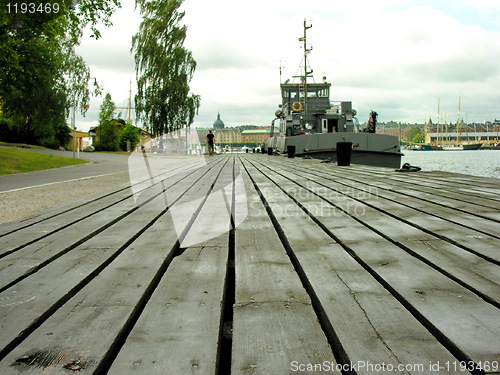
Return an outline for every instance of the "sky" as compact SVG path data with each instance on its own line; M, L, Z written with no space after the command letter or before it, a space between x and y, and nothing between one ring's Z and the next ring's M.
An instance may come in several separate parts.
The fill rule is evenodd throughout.
M472 122L492 121L500 118L500 2L496 0L354 0L347 1L319 0L255 0L248 2L229 0L185 0L181 8L186 13L182 23L188 27L185 45L193 54L198 66L190 85L192 93L201 95L201 106L192 126L210 128L219 113L226 126L250 125L269 126L281 101L279 84L297 74L303 58L302 43L297 40L303 35L304 20L313 27L307 31L308 43L313 49L308 58L317 83L325 76L331 84L331 101L351 101L361 123L366 121L371 110L377 111L381 122L425 123L431 117L433 122L456 122L460 97L460 112L463 119ZM131 81L132 101L136 91L134 55L131 51L131 37L138 32L141 19L133 0L121 0L123 6L110 18L114 26L107 28L101 25L102 37L99 41L85 36L77 50L90 67L91 73L110 95L118 107L127 107ZM102 97L92 98L87 116L77 115L77 128L83 130L96 125ZM123 118L127 117L127 109L118 109Z

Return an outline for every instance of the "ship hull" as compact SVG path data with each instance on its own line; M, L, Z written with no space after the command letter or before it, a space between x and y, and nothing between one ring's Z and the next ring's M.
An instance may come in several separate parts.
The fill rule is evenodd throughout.
M295 155L301 157L307 156L318 159L329 159L335 163L337 159L337 152L336 148L337 142L352 142L353 148L351 163L356 164L395 168L399 168L401 164L401 159L402 155L397 137L387 135L368 133L354 133L343 132L339 133L322 133L288 137L282 136L270 138L267 147L271 147L281 153L286 153L288 150L288 146L295 146Z
M463 150L479 150L482 146L482 144L480 143L476 144L463 144L462 146Z

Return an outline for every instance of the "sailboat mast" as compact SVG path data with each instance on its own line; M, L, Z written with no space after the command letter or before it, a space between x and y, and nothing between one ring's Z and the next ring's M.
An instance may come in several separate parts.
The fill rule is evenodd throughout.
M457 123L457 129L459 133L459 135L457 141L459 143L460 143L461 133L460 115L461 107L461 95L459 96L458 105Z
M437 131L438 135L437 136L438 144L440 144L439 142L440 124L440 97L438 97L438 116ZM441 136L441 144L443 141L443 136ZM442 132L442 129L441 130Z

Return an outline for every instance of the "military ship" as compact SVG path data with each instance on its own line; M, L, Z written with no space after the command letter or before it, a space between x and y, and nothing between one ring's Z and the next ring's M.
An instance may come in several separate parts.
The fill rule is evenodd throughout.
M279 120L279 133L271 135L268 141L268 149L275 153L284 154L293 152L298 156L332 160L337 161L337 142L352 142L352 163L396 168L400 167L402 153L398 137L376 133L377 115L376 111L371 111L367 127L361 128L356 117L356 112L352 107L352 102L348 101L334 102L330 101L331 83L327 82L325 76L322 83L308 82L313 80L313 72L308 63L308 54L311 50L307 44L307 30L313 26L308 26L304 20L304 36L298 39L304 43L303 74L293 77L297 82L286 81L280 84L281 90L282 102L275 114L275 118L272 122L272 129L275 130L275 122Z

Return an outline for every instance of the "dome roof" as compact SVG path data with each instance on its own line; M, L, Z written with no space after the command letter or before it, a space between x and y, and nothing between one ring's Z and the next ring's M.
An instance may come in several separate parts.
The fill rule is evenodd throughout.
M216 120L213 124L213 128L216 129L221 129L225 127L225 126L224 122L220 119L220 114L219 112Z

